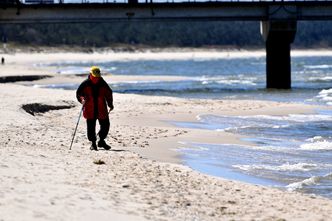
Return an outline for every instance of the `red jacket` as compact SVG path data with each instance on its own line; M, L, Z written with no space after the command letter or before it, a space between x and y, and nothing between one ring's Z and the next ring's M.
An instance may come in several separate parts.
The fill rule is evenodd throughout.
M89 76L89 78L81 83L76 92L76 96L78 101L82 103L84 98L83 116L87 119L104 119L108 118L108 114L107 105L113 109L113 98L112 91L108 84L101 77L99 81L95 84L91 81Z

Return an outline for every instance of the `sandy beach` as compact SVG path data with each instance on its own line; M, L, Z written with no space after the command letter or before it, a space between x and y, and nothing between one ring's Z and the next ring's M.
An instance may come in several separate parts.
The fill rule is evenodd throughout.
M193 170L183 164L179 149L184 141L211 143L229 143L240 144L244 142L240 136L224 132L174 127L169 121L196 121L199 114L234 115L248 115L267 114L272 115L312 113L316 106L302 104L252 100L210 100L124 94L114 94L114 111L110 113L111 127L107 141L112 147L111 151L90 152L86 133L86 125L84 119L80 121L73 147L69 151L69 146L81 107L75 99L75 91L30 87L34 84L71 83L81 82L86 76L59 75L54 68L34 64L68 60L81 60L88 63L98 59L120 59L134 57L138 59L145 55L63 53L47 54L5 54L6 60L0 71L0 76L39 75L49 75L53 77L30 82L26 81L0 84L0 98L2 102L0 109L1 120L0 127L0 221L21 220L173 220L331 220L332 201L323 197L292 192L288 192L273 188L243 183L206 175ZM35 103L66 108L33 115L26 112L21 106ZM110 73L105 73L105 80L109 82L126 80L131 81L158 79L158 76L114 76ZM212 55L207 52L202 54L198 53L194 55L204 57ZM171 80L178 77L164 77L164 80ZM228 52L219 56L234 56ZM186 51L185 56L194 56ZM145 56L153 58L153 53Z

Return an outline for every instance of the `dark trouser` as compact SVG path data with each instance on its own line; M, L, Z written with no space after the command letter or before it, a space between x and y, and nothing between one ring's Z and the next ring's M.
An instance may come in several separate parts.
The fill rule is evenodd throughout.
M96 126L96 121L97 119L87 119L87 132L88 140L94 142L92 141L96 141L96 134L95 130ZM100 127L99 136L100 140L101 140L105 139L109 131L110 123L108 118L106 119L98 119L99 123Z

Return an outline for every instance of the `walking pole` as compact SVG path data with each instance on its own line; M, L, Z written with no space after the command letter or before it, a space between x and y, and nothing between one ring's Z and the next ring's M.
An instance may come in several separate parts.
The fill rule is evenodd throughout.
M77 129L78 125L79 125L79 123L82 113L84 105L85 104L83 104L79 114L78 120L75 128L71 143L69 150L71 150L71 149L74 139Z

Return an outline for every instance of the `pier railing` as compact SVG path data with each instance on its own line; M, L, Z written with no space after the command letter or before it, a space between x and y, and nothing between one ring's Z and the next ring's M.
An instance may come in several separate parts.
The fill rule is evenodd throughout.
M191 0L0 0L0 23L22 24L23 23L55 23L114 22L123 21L127 22L140 21L146 22L151 21L227 21L231 20L254 21L261 21L261 33L266 43L266 70L267 88L279 88L286 89L291 88L291 74L290 49L296 33L297 25L297 20L332 20L332 0L291 0L287 1L277 0L219 0L215 1Z
M142 4L147 3L151 4L152 3L177 3L192 2L190 3L199 2L274 2L278 3L285 2L323 2L332 1L332 0L0 0L0 5L7 4L76 4L80 3L81 4L92 4L97 3L101 4L118 3L127 3L131 4L134 3L138 3Z

